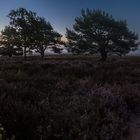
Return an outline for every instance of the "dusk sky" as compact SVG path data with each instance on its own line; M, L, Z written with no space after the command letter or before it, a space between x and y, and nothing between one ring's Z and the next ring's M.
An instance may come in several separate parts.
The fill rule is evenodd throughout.
M11 9L15 9L21 7L28 8L26 9L31 10L35 12L40 16L41 16L45 17L47 21L50 21L55 30L63 34L65 34L65 29L66 27L70 28L73 25L75 17L79 16L82 8L97 9L106 10L104 11L108 12L113 15L114 18L119 19L126 19L130 28L137 33L140 34L140 14L140 0L1 0L0 5L0 31L4 26L9 24L9 20L8 17L6 17Z

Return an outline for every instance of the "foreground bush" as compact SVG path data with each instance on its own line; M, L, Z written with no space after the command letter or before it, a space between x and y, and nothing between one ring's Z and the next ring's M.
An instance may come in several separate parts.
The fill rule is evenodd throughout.
M17 98L13 98L10 94L1 94L0 99L0 120L5 130L5 136L9 138L15 136L15 139L22 140L28 140L33 139L31 140L46 139L52 139L59 140L57 139L66 140L87 140L91 139L96 140L117 140L121 138L127 127L127 122L128 116L127 107L124 101L121 97L117 95L113 95L110 91L106 90L103 88L99 88L99 89L91 91L88 93L81 93L81 96L79 93L71 96L57 96L53 98L48 99L47 97L41 101L35 98L36 101L31 101L30 97L26 102L21 101L24 99ZM34 96L34 93L31 94Z
M18 62L11 60L7 61L0 61L0 123L4 129L3 135L4 139L8 138L18 140L52 140L50 139L59 140L121 140L127 128L127 122L129 118L129 114L139 106L140 102L139 88L140 82L139 73L140 75L140 68L137 63L119 62L112 63L108 62L104 64L100 63L98 64L86 60L60 61L55 61L51 60L48 62L32 61L26 62L22 61L18 63Z

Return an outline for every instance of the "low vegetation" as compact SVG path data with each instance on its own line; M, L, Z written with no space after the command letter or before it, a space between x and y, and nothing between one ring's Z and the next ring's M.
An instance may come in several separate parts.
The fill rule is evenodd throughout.
M129 58L124 58L117 60L109 60L105 63L95 61L94 57L81 57L77 59L73 57L69 58L53 57L55 58L47 58L41 61L35 58L24 61L20 58L15 60L11 59L5 60L5 58L1 59L0 64L0 123L4 130L1 132L4 139L27 140L52 140L50 139L59 140L116 140L120 140L127 135L129 117L132 112L135 113L135 111L138 107L140 103L140 96L139 92L140 88L140 58L135 57Z

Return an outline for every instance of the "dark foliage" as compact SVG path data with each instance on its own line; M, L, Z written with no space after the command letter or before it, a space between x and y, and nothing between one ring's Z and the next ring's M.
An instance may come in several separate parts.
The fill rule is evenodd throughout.
M23 50L21 46L19 46L18 34L14 28L9 26L6 26L4 30L0 33L2 33L0 44L1 45L2 45L0 48L0 54L6 56L7 54L10 58L11 57L14 55L23 55Z
M91 54L96 53L100 53L101 57L102 60L106 60L109 53L114 54L121 55L119 56L124 55L131 51L136 49L138 44L136 42L138 38L136 34L130 31L127 25L126 21L121 21L115 20L112 16L105 12L100 10L92 10L86 9L88 10L82 10L81 12L81 16L76 18L74 26L73 25L74 30L71 30L67 29L67 31L66 35L68 39L70 46L71 49L68 49L75 53L87 53Z
M14 46L16 46L21 52L21 48L23 48L23 53L25 58L28 51L34 49L40 54L42 58L44 57L44 53L48 46L48 45L57 43L60 41L61 37L61 35L55 31L54 30L50 23L46 21L43 17L39 17L35 12L29 11L23 8L19 8L15 10L11 10L8 16L10 19L10 25L5 27L5 28L2 32L3 41L0 41L0 45L3 45L5 49L4 54L6 54L10 56L10 58L13 54L15 55L20 54L22 53L14 53L15 51Z

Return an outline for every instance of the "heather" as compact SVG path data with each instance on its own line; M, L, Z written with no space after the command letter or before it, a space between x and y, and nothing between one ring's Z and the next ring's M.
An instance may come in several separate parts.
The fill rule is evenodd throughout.
M139 92L140 88L140 70L139 57L128 57L117 59L111 59L106 62L101 62L94 57L85 56L77 57L56 56L54 57L48 57L43 60L39 58L29 58L25 61L21 58L2 58L0 61L0 123L4 129L3 135L5 139L10 138L21 140L37 140L41 139L46 140L46 139L65 140L116 140L121 139L127 135L128 135L128 124L130 116L136 113L139 108L140 100L140 96Z

